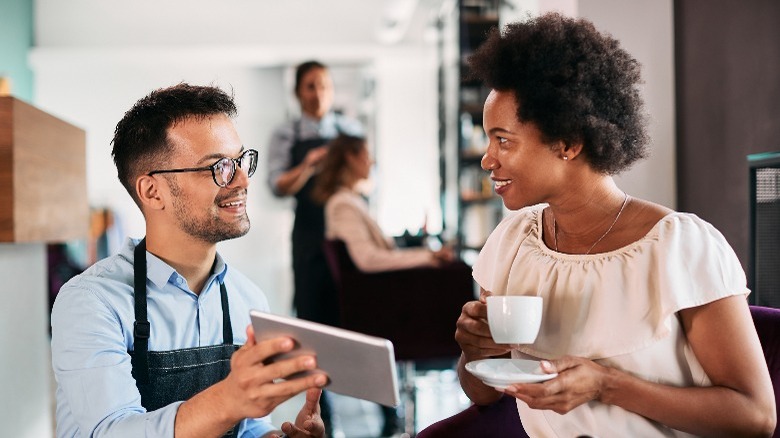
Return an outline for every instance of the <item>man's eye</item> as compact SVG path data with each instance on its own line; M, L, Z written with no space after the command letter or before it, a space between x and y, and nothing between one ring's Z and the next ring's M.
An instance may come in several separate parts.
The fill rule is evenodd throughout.
M501 137L500 136L498 137L497 138L500 144L501 143L505 143L509 140L505 139L507 138Z

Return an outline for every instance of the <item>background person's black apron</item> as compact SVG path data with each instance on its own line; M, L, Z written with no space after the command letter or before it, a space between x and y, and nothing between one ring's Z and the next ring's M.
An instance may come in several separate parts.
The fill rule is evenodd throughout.
M296 201L295 215L292 236L292 253L295 291L293 301L297 317L334 326L339 326L339 309L337 292L325 258L322 246L325 235L324 207L315 203L311 197L315 177L311 177L295 195ZM294 126L294 141L291 152L291 167L295 167L304 161L305 156L310 150L325 145L330 139L323 138L300 139L300 120Z
M147 318L146 267L146 246L144 238L137 246L134 253L134 296L135 304L134 351L130 352L132 365L132 373L141 396L141 405L150 412L178 401L184 401L225 378L230 370L230 356L241 346L233 345L233 335L229 312L227 292L224 283L220 283L220 289L223 317L223 344L203 347L197 347L168 351L148 351L148 341L150 333L150 325ZM238 432L237 424L223 436L236 437Z
M322 248L325 232L324 206L315 203L311 197L315 178L313 175L295 195L296 201L295 215L292 236L292 253L294 280L294 294L293 303L298 318L334 326L339 326L339 308L337 292ZM294 140L291 152L291 168L301 164L308 152L327 143L330 139L320 137L304 140L300 139L300 119L294 126ZM333 411L327 391L323 391L320 398L320 415L323 420L327 436L331 436L333 431Z

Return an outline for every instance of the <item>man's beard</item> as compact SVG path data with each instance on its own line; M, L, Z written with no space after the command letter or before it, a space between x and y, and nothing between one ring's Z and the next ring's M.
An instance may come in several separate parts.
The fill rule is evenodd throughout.
M218 211L216 212L209 210L206 217L194 217L190 214L190 210L187 205L187 198L183 196L179 187L175 183L170 185L174 196L173 203L175 216L180 225L181 229L186 233L205 242L212 243L217 243L226 240L237 238L246 235L250 228L250 222L246 212L233 223L226 223L219 216ZM217 198L214 205L219 210L218 204L224 200L234 196L246 190L242 189L237 190Z

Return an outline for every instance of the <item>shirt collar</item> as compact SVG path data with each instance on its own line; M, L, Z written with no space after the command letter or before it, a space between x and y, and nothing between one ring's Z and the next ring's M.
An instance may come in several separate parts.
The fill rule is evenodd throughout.
M317 119L305 113L301 113L301 119L306 123L318 126L323 125L334 122L335 114L333 111L328 111L321 119Z
M147 277L157 288L161 289L170 281L179 276L175 269L153 254L146 251L147 273ZM207 288L215 279L220 283L224 282L224 279L227 272L227 265L219 253L217 253L212 271L206 284ZM132 248L130 253L140 241L140 239L132 239Z

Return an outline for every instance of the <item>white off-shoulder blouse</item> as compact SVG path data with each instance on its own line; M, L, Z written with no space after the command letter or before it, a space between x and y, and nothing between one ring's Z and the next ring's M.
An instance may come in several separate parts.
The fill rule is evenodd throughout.
M745 275L734 252L723 236L713 226L694 215L674 212L664 217L641 239L620 249L604 253L585 255L563 254L548 248L542 240L542 213L546 203L525 208L504 219L489 237L473 269L473 277L480 286L496 295L530 295L544 297L542 325L535 344L519 346L512 352L513 357L551 359L567 355L586 357L606 366L617 368L649 381L675 386L708 386L710 382L690 348L676 315L679 310L698 306L730 296L748 294ZM523 425L530 436L571 438L584 434L601 437L687 437L692 435L677 431L618 407L591 401L562 416L552 411L534 410L518 400L518 408Z

